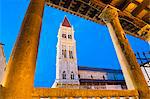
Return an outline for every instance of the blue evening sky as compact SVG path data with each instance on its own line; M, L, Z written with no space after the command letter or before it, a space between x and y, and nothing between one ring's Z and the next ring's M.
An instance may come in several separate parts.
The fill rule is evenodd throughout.
M120 69L120 67L110 36L107 27L84 19L56 9L46 6L45 6L42 29L40 39L39 53L38 54L37 64L35 76L35 83L34 83L36 87L49 87L53 84L55 77L56 49L57 39L57 35L59 27L65 15L66 15L70 22L73 26L75 31L75 36L77 48L77 53L78 65L81 66L97 67L101 68L105 68ZM21 24L30 0L1 0L0 3L0 42L5 44L4 46L4 50L7 62L8 62L9 58L10 55L20 29ZM139 51L140 52L146 52L150 51L150 47L147 42L144 41L134 37L127 35L127 37L134 51L135 52Z

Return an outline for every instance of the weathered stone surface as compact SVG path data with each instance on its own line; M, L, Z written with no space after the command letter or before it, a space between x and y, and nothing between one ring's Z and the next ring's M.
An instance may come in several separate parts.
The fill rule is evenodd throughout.
M4 93L3 92L3 88L1 84L0 87L0 99L1 99L5 98L3 97Z
M102 11L102 15L101 16L106 23L107 26L109 30L110 34L111 37L117 54L119 62L120 62L121 66L126 82L128 89L134 89L138 90L139 94L140 94L140 98L142 98L142 99L146 97L146 98L150 98L149 91L149 89L143 74L141 70L140 66L137 61L133 51L132 50L128 41L126 37L125 38L125 33L119 21L117 14L117 10L110 6L108 6Z
M91 96L96 97L111 97L115 96L113 97L122 96L138 96L138 91L134 90L92 90L76 89L70 89L54 88L35 88L33 92L33 97L42 96L40 97L44 96L55 97L53 96L58 97L93 97Z
M44 7L44 0L31 0L27 11L22 24L20 32L15 45L12 52L11 56L6 69L6 75L4 80L3 85L5 88L5 98L8 99L12 99L10 98L17 99L29 99L32 97L31 95L33 87L34 75L36 63L36 59L38 51L38 46L40 34L42 19Z

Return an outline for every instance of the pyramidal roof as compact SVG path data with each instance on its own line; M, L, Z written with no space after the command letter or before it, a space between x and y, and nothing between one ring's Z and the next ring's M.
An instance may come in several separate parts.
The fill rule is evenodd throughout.
M66 16L65 17L62 23L62 26L71 27L71 26Z

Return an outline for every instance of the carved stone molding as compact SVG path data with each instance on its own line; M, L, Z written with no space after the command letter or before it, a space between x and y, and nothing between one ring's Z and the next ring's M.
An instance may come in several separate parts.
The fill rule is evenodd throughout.
M146 41L147 40L149 43L150 41L150 25L149 24L145 25L142 29L141 27L141 30L137 32L139 36L140 35L142 37L144 37Z
M105 7L102 12L99 16L99 18L102 18L105 23L111 22L112 21L116 18L118 18L118 12L117 11L119 10L109 5Z

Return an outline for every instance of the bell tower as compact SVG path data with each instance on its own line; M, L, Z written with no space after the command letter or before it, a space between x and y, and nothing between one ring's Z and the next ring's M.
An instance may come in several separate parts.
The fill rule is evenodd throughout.
M65 17L61 25L60 26L58 33L58 34L57 38L58 36L57 49L56 66L56 78L55 83L53 87L58 87L62 85L72 84L79 85L78 70L77 64L76 47L76 42L74 38L74 30L67 18L68 17Z
M77 63L76 50L76 42L74 38L74 30L67 18L68 17L65 17L61 25L60 26L58 33L58 34L57 38L58 36L57 49L56 66L56 78L55 83L53 87L58 87L62 85L70 84L74 84L78 85L79 84L78 73Z

